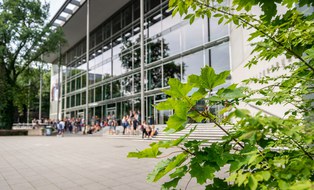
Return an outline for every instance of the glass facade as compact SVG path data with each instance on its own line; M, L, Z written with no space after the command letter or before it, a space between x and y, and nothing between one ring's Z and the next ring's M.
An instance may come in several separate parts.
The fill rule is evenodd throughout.
M86 39L83 39L62 56L66 66L62 88L63 104L62 111L63 115L79 116L85 111L86 99L86 80L89 82L89 117L96 116L103 118L109 114L115 114L119 120L131 110L140 111L140 92L141 88L140 79L140 68L141 58L140 53L139 0L132 0L108 19L91 32L90 36L89 69L89 79L86 78ZM170 78L176 78L186 83L189 74L200 74L200 69L206 65L210 65L218 72L230 69L229 55L228 26L218 26L216 19L196 19L193 26L179 16L172 17L168 7L168 0L145 0L145 6L144 41L145 53L144 57L145 69L145 119L150 118L157 124L164 124L172 113L172 110L160 112L156 110L152 105L165 100L166 96L160 91L167 87Z

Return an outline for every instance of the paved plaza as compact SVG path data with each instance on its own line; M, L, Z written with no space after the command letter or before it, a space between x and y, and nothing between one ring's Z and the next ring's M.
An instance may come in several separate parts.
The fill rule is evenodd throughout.
M127 152L140 150L148 146L151 141L133 138L110 138L107 136L85 136L65 137L61 138L53 136L49 137L41 136L43 137L0 137L0 189L3 190L60 190L79 190L83 189L90 190L135 190L160 189L161 182L151 184L146 182L146 176L160 159L133 159L127 158ZM193 179L187 189L204 189L196 184ZM180 183L178 188L184 189L190 178L187 177Z

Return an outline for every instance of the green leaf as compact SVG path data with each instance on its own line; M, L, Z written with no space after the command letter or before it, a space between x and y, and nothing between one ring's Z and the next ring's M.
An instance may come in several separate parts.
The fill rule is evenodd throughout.
M204 184L209 179L213 179L214 177L215 168L212 167L208 165L202 166L199 165L199 163L193 163L195 164L191 164L191 170L190 172L191 176L196 178L198 183L200 184Z
M167 159L167 161L162 163L161 164L156 166L153 172L148 175L147 180L147 181L151 182L155 182L157 181L164 176L169 172L175 168L181 165L187 158L188 154L185 152L184 152L180 154L175 156L171 159Z
M155 158L162 153L159 151L159 147L156 143L152 143L151 146L151 148L147 148L141 151L135 152L129 152L127 157L130 158Z
M255 175L250 175L249 178L248 184L251 190L256 190L258 185L258 183L255 177L253 176Z
M171 188L171 187L175 188L178 184L178 183L181 179L181 177L177 177L179 178L175 178L169 181L164 183L163 185L162 183L161 189L163 190L167 190Z
M169 90L165 90L164 93L172 97L177 98L181 98L186 97L189 92L190 92L193 87L194 86L189 85L188 83L186 84L181 83L180 80L174 78L170 78L168 84L170 85L170 89Z

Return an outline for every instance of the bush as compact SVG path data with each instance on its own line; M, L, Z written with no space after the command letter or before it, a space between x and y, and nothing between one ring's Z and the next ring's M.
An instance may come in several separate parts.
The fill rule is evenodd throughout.
M26 136L28 135L28 131L26 130L0 130L0 136Z

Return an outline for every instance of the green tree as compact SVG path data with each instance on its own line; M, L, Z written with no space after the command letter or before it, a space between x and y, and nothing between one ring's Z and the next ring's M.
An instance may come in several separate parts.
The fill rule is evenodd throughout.
M211 67L202 68L201 75L192 75L188 77L188 82L184 84L174 78L169 81L170 89L164 92L171 97L164 102L157 105L157 109L165 110L174 109L174 115L170 117L165 130L169 132L176 132L185 128L189 117L197 121L209 120L213 122L226 133L222 143L214 143L209 146L201 146L205 141L187 141L188 134L174 141L161 141L142 151L129 153L129 157L145 158L149 157L156 158L162 154L161 149L176 147L180 150L180 153L157 164L153 172L148 175L148 181L156 181L168 174L171 180L163 184L162 189L174 189L182 177L188 174L209 189L314 189L314 148L313 144L314 132L313 128L314 104L314 37L314 13L300 10L312 9L314 5L313 0L283 0L269 1L233 0L231 6L226 6L222 0L170 0L169 5L174 14L178 13L183 15L193 23L194 19L200 17L219 17L219 23L230 23L246 29L255 29L250 35L253 59L247 63L246 67L252 67L262 61L270 61L279 56L293 59L293 63L285 67L286 73L275 77L267 76L260 79L252 78L243 81L244 84L255 83L262 84L262 88L253 90L246 87L233 84L226 88L222 88L214 95L208 97L214 88L224 83L229 74L228 70L217 75ZM295 107L284 113L286 117L280 118L266 115L261 112L255 115L246 110L238 108L238 104L247 102L262 105L289 104ZM231 112L223 121L206 110L200 111L193 108L197 101L205 98L209 107L220 104L226 106L220 113ZM226 166L229 168L229 178L223 179L216 177L215 172ZM261 14L255 16L251 11L252 7L260 7ZM230 124L234 127L229 131L225 131L222 125L226 124ZM284 13L278 14L277 9L278 5L287 9ZM194 88L199 89L188 97L188 93ZM276 72L279 68L274 67L271 72Z
M51 24L47 23L49 6L48 4L43 4L38 0L4 0L0 2L0 68L1 72L0 83L1 90L0 119L0 128L11 128L13 121L13 117L18 105L14 104L18 102L21 97L18 95L22 88L17 81L18 81L21 76L29 67L34 61L39 61L40 56L45 53L54 51L58 49L59 45L62 41L62 36L60 28L53 30Z

